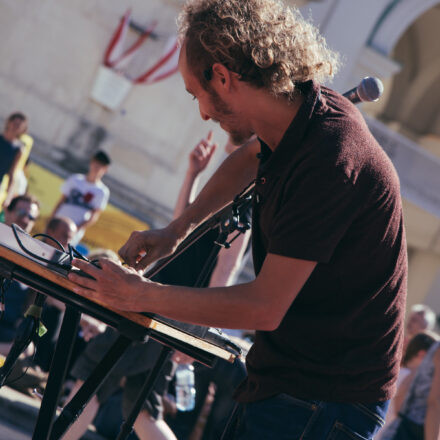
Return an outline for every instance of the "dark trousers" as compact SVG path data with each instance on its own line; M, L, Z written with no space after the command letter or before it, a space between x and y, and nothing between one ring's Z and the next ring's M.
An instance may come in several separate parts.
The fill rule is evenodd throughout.
M222 440L317 440L371 440L383 425L389 402L380 402L372 404L364 404L338 403L307 400L300 400L286 394L280 394L273 397L259 401L245 404L237 404L234 414L223 435Z

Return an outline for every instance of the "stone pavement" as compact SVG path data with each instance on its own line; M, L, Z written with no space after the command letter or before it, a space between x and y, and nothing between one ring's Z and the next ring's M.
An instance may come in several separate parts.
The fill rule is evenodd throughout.
M0 440L26 440L31 439L41 402L39 399L30 397L4 385L0 390ZM83 440L107 440L103 437L90 430L83 436Z

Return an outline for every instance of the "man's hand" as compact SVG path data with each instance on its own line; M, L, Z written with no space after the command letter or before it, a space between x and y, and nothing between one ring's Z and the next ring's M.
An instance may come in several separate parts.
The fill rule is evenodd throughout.
M143 231L135 231L130 235L129 239L119 251L119 255L125 263L137 270L142 270L152 263L173 253L177 247L181 240L175 232L168 227L162 229Z
M200 173L206 168L210 161L212 156L217 148L217 144L212 143L212 139L213 133L211 129L208 134L206 138L202 139L191 152L189 156L189 163L188 172L194 175L198 175Z
M127 267L123 267L120 263L107 259L100 259L99 262L101 269L92 264L86 262L82 260L74 260L71 264L95 279L92 279L73 272L68 275L69 280L78 285L73 290L78 294L120 310L137 312L142 311L142 306L140 300L142 293L142 288L145 283L152 283L134 269Z

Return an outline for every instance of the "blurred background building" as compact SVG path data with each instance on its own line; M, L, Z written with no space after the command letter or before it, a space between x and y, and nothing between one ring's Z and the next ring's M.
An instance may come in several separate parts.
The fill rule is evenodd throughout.
M176 74L153 84L129 85L126 98L111 111L90 98L110 40L127 7L132 9L131 24L127 32L127 42L134 41L142 31L157 22L153 33L142 46L133 69L148 69L158 61L167 43L176 33L176 17L183 1L175 0L80 0L73 2L69 0L0 0L0 58L0 119L4 120L12 111L21 110L28 116L34 145L31 155L30 184L46 202L42 212L48 212L59 197L59 180L74 172L83 172L91 155L101 148L112 156L113 164L104 182L110 187L113 210L119 212L122 220L112 231L123 239L139 224L161 226L169 220L186 165L188 151L212 128L219 144L225 143L226 137L219 127L201 120L197 105L186 92L180 76ZM365 76L378 76L385 83L385 94L379 102L362 106L370 127L395 164L401 180L409 253L409 304L424 302L440 313L440 86L440 47L438 43L438 30L440 26L440 0L317 0L293 2L320 27L330 46L343 54L344 67L331 86L342 93L353 87ZM104 216L98 223L112 230L111 221ZM211 166L211 172L225 156L219 153ZM41 179L51 183L44 189ZM112 85L107 92L117 93Z

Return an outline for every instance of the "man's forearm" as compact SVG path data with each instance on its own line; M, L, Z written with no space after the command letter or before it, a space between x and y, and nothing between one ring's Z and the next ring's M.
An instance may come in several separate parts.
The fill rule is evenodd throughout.
M244 146L232 153L221 165L203 188L194 202L184 210L180 217L173 221L169 227L180 237L188 235L192 231L207 218L224 207L255 178L258 165L258 160L256 157L255 143L248 147Z
M263 300L259 301L254 282L244 284L229 287L207 288L194 288L156 284L152 286L150 282L144 292L137 297L136 306L141 310L159 314L180 321L209 326L213 326L226 328L257 329L265 330L270 326L265 311L267 307Z

